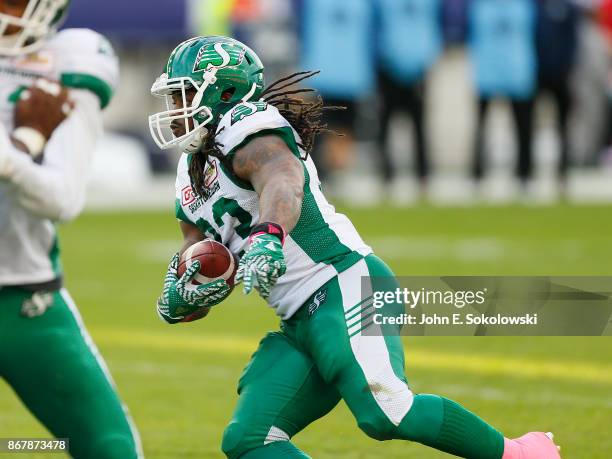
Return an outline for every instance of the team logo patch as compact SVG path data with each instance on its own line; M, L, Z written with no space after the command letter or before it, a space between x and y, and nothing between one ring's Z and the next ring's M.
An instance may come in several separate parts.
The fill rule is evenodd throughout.
M231 114L231 126L247 117L252 115L258 112L265 111L269 105L265 102L257 101L259 102L246 102L239 105L234 108Z
M21 308L21 314L26 317L31 318L37 317L43 315L53 304L53 294L49 292L37 292L32 295L32 297L24 301Z
M205 44L199 51L194 64L193 72L201 72L209 70L212 68L217 68L232 67L241 64L245 56L246 50L243 48L226 43Z
M182 196L181 201L181 202L183 206L186 206L192 203L197 199L195 194L191 186L187 186L182 189L181 196Z
M204 182L204 189L201 194L201 197L205 203L207 201L220 189L220 184L218 180L218 166L215 160L208 163L205 171Z
M208 188L212 185L217 178L218 176L218 172L217 165L214 161L213 163L208 163L207 167L205 171L204 180L204 185L207 189Z
M322 304L326 301L327 297L327 288L318 291L313 297L313 301L308 305L308 315L311 316L315 313Z
M104 55L109 56L113 56L115 55L114 50L110 42L104 37L100 37L100 39L98 47L98 53Z

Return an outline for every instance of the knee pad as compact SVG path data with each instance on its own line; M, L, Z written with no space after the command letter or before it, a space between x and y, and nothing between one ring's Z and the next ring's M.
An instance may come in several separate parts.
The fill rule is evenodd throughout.
M248 448L244 445L245 441L245 431L242 425L238 422L231 422L226 428L223 434L222 443L222 450L228 459L236 459L245 452Z
M371 438L381 441L388 440L394 438L395 426L383 413L379 414L374 414L358 420L358 427Z
M253 427L244 421L232 421L225 429L223 436L221 449L228 459L268 459L280 457L295 458L304 458L308 459L310 458L294 446L290 441L289 435L280 429L273 426L268 431L268 435L261 435L261 430L258 434Z
M107 436L84 446L76 445L71 442L70 447L71 453L75 459L138 459L138 454L137 447L134 440L131 436L118 435Z

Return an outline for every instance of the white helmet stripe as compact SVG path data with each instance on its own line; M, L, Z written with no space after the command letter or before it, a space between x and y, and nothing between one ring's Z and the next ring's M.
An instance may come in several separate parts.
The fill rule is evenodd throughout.
M219 67L226 67L230 62L231 61L231 57L227 51L222 47L223 43L216 43L214 46L215 51L223 58L223 62L222 63Z
M254 82L251 88L251 89L242 99L243 102L249 101L253 96L257 89L257 86Z

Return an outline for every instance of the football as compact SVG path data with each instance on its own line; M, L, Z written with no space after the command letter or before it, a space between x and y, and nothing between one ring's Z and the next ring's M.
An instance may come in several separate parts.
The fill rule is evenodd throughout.
M193 279L193 284L198 285L208 283L220 278L226 280L230 287L234 288L234 279L238 265L238 261L234 254L224 245L214 240L207 239L192 245L185 250L180 259L178 270L179 278L196 260L200 261L200 269Z

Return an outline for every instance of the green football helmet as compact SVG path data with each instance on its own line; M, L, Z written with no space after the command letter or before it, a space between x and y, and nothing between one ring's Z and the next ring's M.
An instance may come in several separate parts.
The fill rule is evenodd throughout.
M194 37L182 43L173 50L163 73L153 84L151 92L154 96L165 98L167 110L149 116L149 124L152 137L158 146L164 150L178 145L181 150L193 153L199 151L208 132L207 125L218 123L223 115L239 103L258 99L264 90L264 67L256 53L244 44L231 38L219 36ZM170 125L184 122L185 133L178 137L174 135ZM196 92L190 100L187 93L189 89ZM174 104L177 97L182 99L182 104Z
M55 33L65 18L70 4L70 0L30 0L27 5L21 17L13 16L0 12L0 55L7 56L13 56L25 54L37 51L53 33ZM10 27L18 30L17 32L6 34Z

